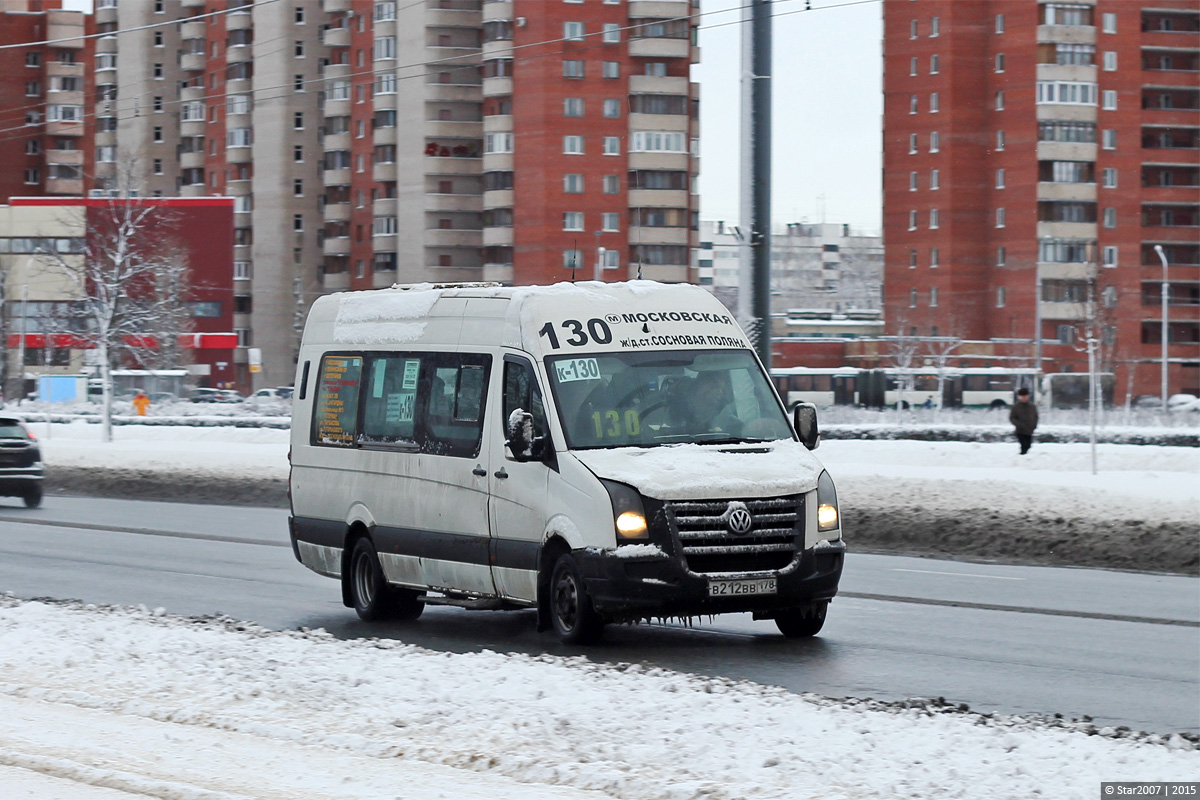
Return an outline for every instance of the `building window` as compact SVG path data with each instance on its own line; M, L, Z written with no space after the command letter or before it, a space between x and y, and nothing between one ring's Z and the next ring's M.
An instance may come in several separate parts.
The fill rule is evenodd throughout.
M935 247L930 249L930 268L938 268L940 263L939 259L940 257L939 252L939 248Z
M620 137L614 136L606 136L603 140L603 155L620 155Z
M1000 73L1005 72L1005 53L997 53L995 57L995 72Z
M566 117L584 117L584 101L582 98L568 97L563 100L564 107L563 114Z
M164 108L163 103L163 98L160 96L154 96L152 102L153 106L153 110L155 113L159 113L163 112Z
M909 294L909 308L917 308L917 289L911 287Z
M154 126L152 130L152 136L153 142L157 143L161 143L164 141L163 136L163 130L162 126Z
M28 67L40 67L40 53L36 52L28 52L25 56L25 65Z
M563 212L563 231L584 231L584 216L582 212Z
M909 113L910 115L918 113L919 105L919 100L918 96L914 94L915 95L910 95L910 104Z
M939 95L936 91L930 94L930 113L938 113L939 109Z
M996 170L996 188L1002 189L1005 188L1005 169L1001 168Z
M1104 246L1102 249L1102 266L1109 268L1115 268L1118 263L1118 247L1114 246Z
M1002 228L1006 227L1006 209L1002 207L996 209L996 215L995 228Z
M585 34L585 30L584 23L575 21L567 21L563 23L563 39L570 41L583 41Z
M163 65L160 63L154 63L152 68L153 76L156 80L162 80L164 75L163 70Z
M601 214L602 221L601 230L608 232L614 232L620 229L619 223L620 213L606 213Z
M31 139L26 142L25 151L27 155L36 155L40 153L41 149L39 140L35 139Z
M996 265L999 266L1006 266L1006 246L1000 246L997 248Z
M300 130L304 129L304 117L302 112L295 112L293 118L293 128L296 130Z
M36 184L40 183L40 171L38 168L24 169L24 184Z
M1005 134L1003 129L996 131L996 150L1001 151L1005 149Z
M1103 188L1117 188L1117 168L1104 168L1102 174Z
M564 190L565 193L581 193L584 191L583 186L583 174L564 174L563 178Z
M152 160L153 170L153 174L158 175L163 175L163 163L161 158L157 158Z
M1074 4L1059 4L1051 3L1041 7L1042 18L1040 23L1049 25L1091 26L1093 22L1093 7L1088 5Z
M914 56L910 58L910 76L917 76L918 72L918 58Z
M1036 85L1036 103L1041 104L1048 104L1095 105L1097 98L1097 87L1095 83L1087 82L1053 81L1038 81Z
M374 39L373 54L374 60L387 60L396 58L396 38L388 36Z
M918 252L914 249L910 249L909 258L909 269L916 269L918 261Z
M913 154L917 153L918 149L918 135L914 133L909 135L909 154Z
M935 287L930 289L930 296L929 307L938 307L938 289Z
M940 34L940 22L939 17L935 16L931 18L930 27L930 38L937 38Z
M1004 308L1006 304L1006 287L997 287L996 294L996 308Z
M930 74L939 74L939 54L932 54L930 57Z
M620 74L620 63L613 61L604 61L602 64L602 78L612 79L619 78Z
M303 188L303 180L298 178L293 180L293 196L302 197L304 193Z
M580 268L582 264L581 258L582 254L580 250L577 249L563 250L563 268L573 270Z
M995 110L1001 111L1005 109L1005 96L1003 91L997 91L995 94Z
M387 94L396 94L396 74L382 74L375 77L375 95Z
M563 60L563 76L569 78L584 78L584 60Z
M298 232L302 232L304 229L304 220L302 214L293 214L293 231Z
M918 173L915 171L910 171L909 187L909 191L917 191L918 187Z
M1073 344L1075 331L1074 327L1070 325L1057 325L1057 340L1060 344L1064 344L1068 345Z
M646 62L644 66L644 74L649 77L667 77L667 66L666 62Z
M1117 15L1114 13L1104 13L1102 16L1102 32L1108 34L1115 34L1117 31Z
M908 230L911 231L916 230L917 226L917 210L909 210L909 217Z
M939 226L939 217L940 219L939 209L933 208L935 209L930 209L929 216L929 229L937 229Z
M938 131L933 131L930 135L930 139L929 152L939 152L940 144L940 139Z
M919 29L919 25L918 20L912 19L910 22L910 39L914 39L918 38Z
M1117 110L1117 90L1105 90L1103 93L1103 97L1102 108L1105 110Z
M620 114L620 99L603 99L602 110L603 116L607 118L619 118Z
M1105 208L1103 212L1103 227L1111 229L1117 227L1116 218L1116 208Z
M563 137L563 154L584 154L583 136L568 135Z
M606 194L616 194L620 192L620 183L618 175L604 175L602 179L602 192Z
M930 169L930 190L935 190L939 189L939 169Z
M995 18L995 34L1003 34L1005 31L1005 14L997 14Z
M606 43L620 43L620 25L615 23L604 23L603 28L602 41Z
M234 261L233 279L238 280L247 280L251 279L251 261Z
M1103 69L1106 71L1117 71L1117 53L1114 51L1105 51L1103 54Z
M630 152L668 152L683 153L687 152L685 137L682 132L660 131L636 131L632 133Z
M484 148L485 154L498 153L513 153L513 147L514 137L512 132L491 132L485 133Z

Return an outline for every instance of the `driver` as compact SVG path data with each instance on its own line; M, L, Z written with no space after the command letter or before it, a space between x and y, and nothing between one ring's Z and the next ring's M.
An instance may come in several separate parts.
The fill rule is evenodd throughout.
M686 425L696 432L722 431L737 434L741 426L740 419L725 409L733 399L727 375L718 371L702 371L686 386L685 393L681 398L681 416Z

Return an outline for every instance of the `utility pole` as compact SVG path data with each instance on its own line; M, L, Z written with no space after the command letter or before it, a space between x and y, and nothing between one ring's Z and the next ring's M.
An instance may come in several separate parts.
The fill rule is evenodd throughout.
M1168 262L1163 249L1161 245L1156 244L1153 248L1158 256L1162 265L1163 273L1161 288L1161 389L1160 393L1161 409L1165 414L1167 410L1168 386L1168 340L1169 336L1168 313L1168 306L1170 290L1168 280Z
M752 0L746 9L749 15L748 33L743 39L743 109L747 111L742 130L742 196L743 224L749 227L748 241L751 260L751 279L749 313L750 336L764 367L770 369L771 348L770 290L771 276L770 232L771 216L771 132L772 0ZM741 293L749 288L743 283Z

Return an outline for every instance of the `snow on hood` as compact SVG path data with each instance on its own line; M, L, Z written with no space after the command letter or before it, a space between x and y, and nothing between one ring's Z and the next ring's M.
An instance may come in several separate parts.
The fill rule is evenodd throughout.
M666 500L691 500L732 497L765 497L795 494L815 489L822 465L802 444L788 439L749 445L719 445L678 444L647 448L620 448L571 451L573 455L599 477L631 485L645 496Z
M421 337L426 323L415 321L426 317L442 293L440 289L417 289L400 292L345 293L340 295L334 330L334 340L342 342L374 343L415 341Z

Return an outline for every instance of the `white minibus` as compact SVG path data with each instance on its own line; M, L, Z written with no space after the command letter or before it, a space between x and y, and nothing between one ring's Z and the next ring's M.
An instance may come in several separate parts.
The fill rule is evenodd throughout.
M810 637L820 631L841 575L844 551L834 482L811 452L819 443L814 406L799 404L790 419L751 345L731 314L702 287L637 281L522 287L476 284L404 287L321 296L314 304L306 322L296 375L290 455L290 532L294 553L302 565L341 582L343 602L365 620L417 618L427 603L486 609L536 608L539 629L552 629L568 644L594 641L607 623L745 612L774 621L785 637Z

